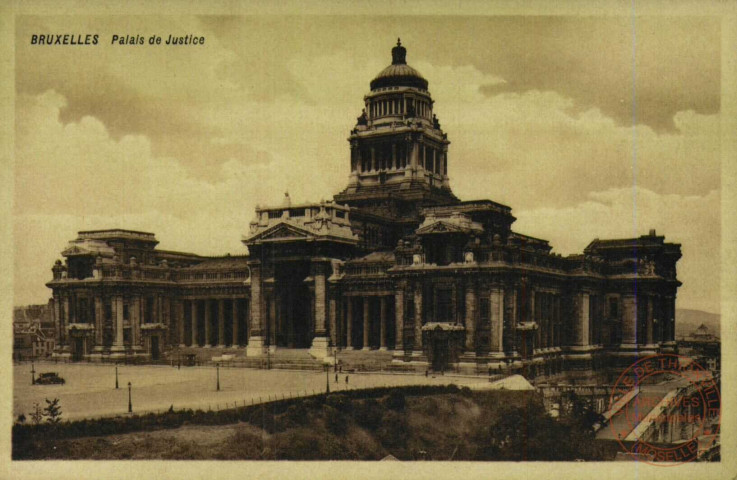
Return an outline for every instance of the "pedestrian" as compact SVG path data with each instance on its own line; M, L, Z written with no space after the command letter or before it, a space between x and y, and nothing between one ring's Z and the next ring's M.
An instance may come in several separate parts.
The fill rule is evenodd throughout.
M338 374L336 371L335 376L335 381L337 384L338 380Z
M349 375L346 375L345 380L346 385L348 385L349 381Z

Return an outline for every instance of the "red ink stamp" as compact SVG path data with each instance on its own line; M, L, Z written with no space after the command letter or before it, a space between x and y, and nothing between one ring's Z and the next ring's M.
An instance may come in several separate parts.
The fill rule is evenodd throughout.
M639 359L622 372L613 387L609 404L609 425L614 437L625 451L642 461L661 466L671 466L696 460L702 452L706 451L718 442L721 402L718 385L718 378L691 358L673 354L660 354Z

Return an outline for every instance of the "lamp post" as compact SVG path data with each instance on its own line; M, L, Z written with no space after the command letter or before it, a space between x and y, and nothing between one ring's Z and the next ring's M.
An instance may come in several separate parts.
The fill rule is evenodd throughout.
M33 360L32 362L32 367L31 371L32 377L32 385L35 385L35 368Z
M131 388L131 382L128 382L129 397L128 408L128 413L132 413L132 407Z
M330 393L329 380L329 364L325 364L326 378L326 393L328 394Z
M219 371L219 363L216 363L216 376L217 380L216 387L216 391L220 391Z
M269 371L271 367L270 364L270 347L271 346L267 347L267 368Z
M119 389L118 374L118 367L116 362L115 369L115 389Z

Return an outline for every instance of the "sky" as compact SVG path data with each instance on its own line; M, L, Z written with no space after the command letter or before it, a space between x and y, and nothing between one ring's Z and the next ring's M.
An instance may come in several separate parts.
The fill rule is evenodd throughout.
M348 135L360 113L370 80L391 61L390 51L399 36L408 50L407 61L428 79L436 113L450 141L448 170L454 194L465 200L487 198L513 207L515 231L549 240L557 254L580 253L593 238L625 238L647 234L651 228L682 246L677 307L720 312L720 142L721 20L710 17L588 17L282 16L164 16L16 17L16 132L14 225L15 305L46 302L52 265L78 230L123 228L155 232L161 248L210 255L247 253L241 242L257 205L279 204L286 190L294 202L327 200L346 186L349 172ZM111 35L174 36L191 34L206 37L203 46L111 45ZM32 34L99 34L98 46L31 46Z

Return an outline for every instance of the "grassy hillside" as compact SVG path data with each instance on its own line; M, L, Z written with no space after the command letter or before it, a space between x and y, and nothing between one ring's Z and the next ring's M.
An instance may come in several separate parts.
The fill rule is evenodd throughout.
M684 309L677 309L676 314L676 338L680 338L689 335L701 325L702 323L706 325L711 333L720 337L720 323L721 315L698 310Z
M577 418L555 421L545 413L539 396L534 392L493 391L476 393L465 389L459 392L408 396L398 390L376 398L353 398L340 394L309 398L297 401L277 412L267 406L258 407L249 412L248 420L222 425L186 425L175 428L52 440L53 435L26 436L13 444L13 458L18 459L138 459L369 460L379 460L390 454L402 460L609 460L616 454L616 447L597 443Z

